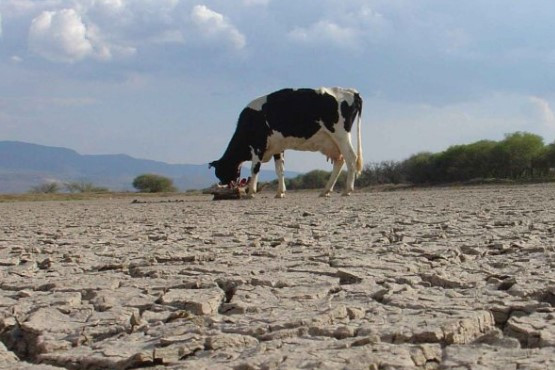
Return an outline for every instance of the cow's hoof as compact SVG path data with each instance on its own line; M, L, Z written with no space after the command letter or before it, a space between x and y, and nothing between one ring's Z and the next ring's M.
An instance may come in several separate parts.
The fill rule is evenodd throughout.
M341 196L347 197L351 195L351 193L349 192L345 192L341 194L343 195Z
M331 196L331 192L323 192L318 196L322 197L326 197L326 198Z
M247 199L254 199L254 194L250 193L248 193L242 198Z
M277 193L275 196L276 199L281 199L285 197L285 194L283 193Z

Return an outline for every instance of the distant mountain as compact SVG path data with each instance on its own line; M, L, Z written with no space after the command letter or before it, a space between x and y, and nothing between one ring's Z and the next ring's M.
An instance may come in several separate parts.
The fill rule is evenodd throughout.
M208 165L172 164L150 160L134 158L125 154L109 155L82 155L71 149L46 146L14 141L0 141L0 193L18 193L28 191L31 187L47 182L89 181L98 186L103 186L115 191L132 190L132 181L136 176L146 173L153 173L172 178L175 184L180 190L199 189L207 187L217 182L213 169L209 170ZM275 172L262 170L260 177L261 181L267 181L275 179ZM298 175L294 172L287 172L288 177Z

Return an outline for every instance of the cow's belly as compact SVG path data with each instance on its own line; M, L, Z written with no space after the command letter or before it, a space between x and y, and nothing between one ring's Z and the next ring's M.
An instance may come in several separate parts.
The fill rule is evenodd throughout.
M337 145L330 136L324 129L321 129L311 137L307 139L303 138L289 136L285 137L280 133L275 131L268 137L267 144L267 148L263 160L265 162L269 161L273 155L280 153L286 150L292 150L320 152L329 158L335 161L341 157L340 151Z

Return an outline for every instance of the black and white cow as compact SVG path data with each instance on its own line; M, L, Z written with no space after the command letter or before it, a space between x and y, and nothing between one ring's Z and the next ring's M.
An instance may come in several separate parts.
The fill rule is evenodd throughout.
M254 100L241 112L236 129L226 150L221 158L210 163L221 183L226 185L238 180L242 162L251 161L252 165L248 192L251 196L256 192L258 176L261 164L267 162L274 156L278 185L276 198L282 198L285 192L283 152L288 149L304 151L319 151L328 157L333 162L333 171L321 196L330 196L345 161L349 170L343 195L348 195L353 191L355 175L360 173L362 169L361 126L362 99L356 90L336 87L313 89L283 89ZM358 149L355 154L351 141L351 128L358 117Z

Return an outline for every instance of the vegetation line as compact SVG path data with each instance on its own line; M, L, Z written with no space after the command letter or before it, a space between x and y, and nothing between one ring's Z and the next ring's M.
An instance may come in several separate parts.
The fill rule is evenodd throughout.
M483 140L469 144L455 145L439 153L423 152L414 155L402 161L384 161L377 163L367 163L355 184L358 189L388 185L380 190L392 190L402 188L434 185L465 184L533 183L540 182L555 181L555 143L545 145L542 137L528 132L517 132L505 135L504 139L499 141ZM140 193L172 193L177 191L170 178L154 174L144 174L136 177L132 184ZM293 178L286 179L286 186L289 190L316 189L323 188L328 180L330 172L322 170L315 170ZM83 199L82 194L107 193L108 188L98 187L86 180L63 184L66 192L71 193L69 199ZM30 193L38 194L53 194L64 190L59 183L46 183L32 188ZM345 182L346 172L343 172L337 182L337 188L341 189ZM260 186L274 188L277 184L277 180ZM0 201L7 200L10 196L0 196Z
M481 140L470 144L452 146L444 151L438 153L424 152L416 154L403 161L384 161L377 163L367 163L355 184L358 188L387 184L438 185L454 183L463 184L496 183L521 183L555 181L555 143L544 145L543 139L539 135L523 132L508 133L502 141ZM286 188L291 189L307 189L324 187L330 173L322 170L315 170L286 181ZM339 178L337 184L338 189L344 184L344 178Z

